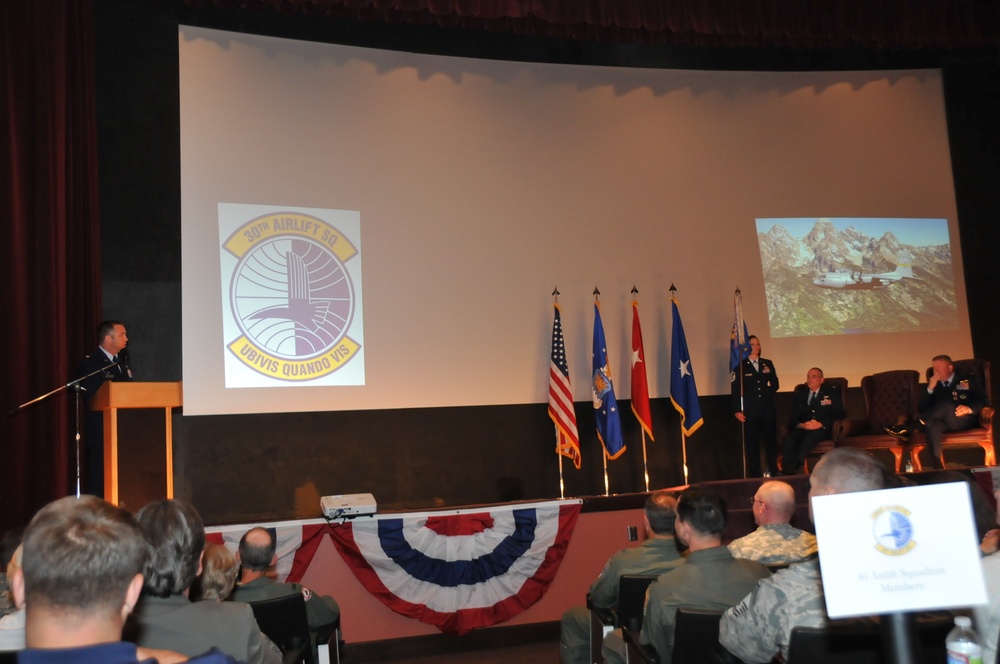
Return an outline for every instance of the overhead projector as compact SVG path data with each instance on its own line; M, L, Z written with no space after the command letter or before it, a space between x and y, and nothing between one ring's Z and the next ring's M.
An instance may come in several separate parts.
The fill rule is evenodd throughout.
M362 493L360 494L352 494L323 496L320 501L322 512L327 519L350 519L362 516L373 516L377 510L376 501L372 493Z

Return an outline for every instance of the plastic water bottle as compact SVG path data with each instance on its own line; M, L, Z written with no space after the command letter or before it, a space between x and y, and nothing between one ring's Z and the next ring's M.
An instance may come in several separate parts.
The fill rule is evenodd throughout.
M964 616L955 616L955 626L946 638L947 664L983 664L982 649L978 636L972 628L971 618Z

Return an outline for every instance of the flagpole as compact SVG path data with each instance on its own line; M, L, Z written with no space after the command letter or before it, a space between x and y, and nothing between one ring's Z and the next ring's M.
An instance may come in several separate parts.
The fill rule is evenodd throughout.
M689 484L689 471L687 462L686 445L686 437L683 432L683 427L684 426L680 425L682 444L682 459L684 479L684 483L685 485Z
M608 453L606 444L602 441L601 451L603 466L603 472L605 492L605 497L610 497L609 483L609 479L607 467L607 461ZM599 298L600 292L596 285L593 293L595 300L595 304L599 309ZM600 440L600 432L598 432L599 438Z
M564 485L563 462L563 455L560 451L561 435L558 426L554 426L554 429L556 441L556 451L558 460L560 499L564 499ZM558 306L558 298L560 294L556 286L552 293L554 300L554 305Z
M673 341L671 351L671 399L680 416L680 428L682 447L682 464L685 483L690 481L687 450L687 438L694 434L704 423L698 398L694 371L681 320L676 294L676 288L672 283L670 288L673 320Z
M560 499L564 499L564 487L563 464L563 455L557 452L557 455L559 463L559 477ZM560 443L560 433L557 427L555 429L556 447L557 451Z
M682 466L685 486L689 483L689 470L687 462L686 443L686 437L684 433L683 418L679 422L679 427L682 443ZM676 288L672 282L669 290L671 294L671 300L673 301L676 295Z
M552 291L554 312L552 339L552 347L549 366L549 396L548 413L553 422L556 441L555 451L559 459L559 478L560 500L565 498L563 457L568 456L573 459L575 468L580 469L580 457L579 440L565 350L565 345L562 330L558 298L560 294L557 288Z
M642 437L642 449L644 473L644 481L645 491L649 493L649 477L647 461L646 434L644 427L642 426L642 422L640 422L640 429ZM633 299L633 306L637 305L637 289L634 284L631 292ZM635 398L635 394L630 395L634 401ZM643 371L645 371L645 364L643 367Z
M740 379L740 411L744 413L744 419L741 423L741 448L743 463L743 478L747 479L747 464L746 441L744 398L744 373L742 365L742 350L740 350L739 359L739 363L736 369L738 371ZM742 314L742 303L741 292L737 285L734 297L739 300L739 309ZM739 329L736 334L739 334Z
M607 461L607 456L606 451L602 449L603 470L605 493L605 497L610 497L609 485L609 481Z
M640 427L642 435L642 447L643 455L644 475L645 491L649 493L649 476L647 464L646 442L646 438L645 431Z

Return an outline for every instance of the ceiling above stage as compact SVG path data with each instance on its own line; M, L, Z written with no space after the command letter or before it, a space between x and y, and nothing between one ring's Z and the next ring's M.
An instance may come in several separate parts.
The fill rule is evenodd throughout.
M582 41L697 46L820 48L856 47L880 50L961 50L997 47L1000 43L1000 2L993 0L777 0L196 0L156 0L184 5L185 11L237 13L248 19L253 15L309 16L318 21L330 18L399 25L433 26Z

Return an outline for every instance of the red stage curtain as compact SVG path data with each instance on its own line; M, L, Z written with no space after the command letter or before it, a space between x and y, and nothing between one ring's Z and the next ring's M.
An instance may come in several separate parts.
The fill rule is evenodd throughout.
M69 381L82 354L92 346L100 310L100 241L97 196L97 157L95 107L93 9L91 0L35 0L0 2L0 210L4 232L0 248L3 323L0 327L0 345L4 353L1 408L8 410ZM75 472L71 399L62 393L17 414L3 413L0 435L3 462L0 483L0 529L24 525L39 507L70 492Z

